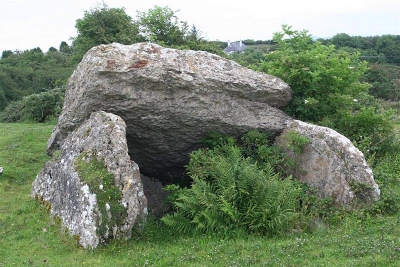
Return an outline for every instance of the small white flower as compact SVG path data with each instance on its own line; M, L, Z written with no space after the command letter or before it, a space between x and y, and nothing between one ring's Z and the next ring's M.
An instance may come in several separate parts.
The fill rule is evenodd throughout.
M103 190L103 185L101 183L99 186L100 191L101 190Z
M357 99L353 99L354 102L358 102L358 100Z
M305 104L309 103L309 102L306 98L304 101Z

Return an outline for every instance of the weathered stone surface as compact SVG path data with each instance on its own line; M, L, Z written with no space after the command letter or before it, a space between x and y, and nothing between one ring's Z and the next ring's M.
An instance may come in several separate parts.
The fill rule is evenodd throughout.
M185 170L181 167L188 163L188 154L200 146L200 140L210 132L220 132L237 136L251 129L282 131L291 119L277 108L285 106L291 99L291 88L278 78L253 71L221 57L203 51L184 51L165 48L151 43L142 43L126 46L114 43L110 45L102 45L91 49L85 56L69 80L63 110L56 127L48 143L47 151L50 155L62 144L63 140L87 118L94 111L103 110L120 116L128 124L127 133L129 151L133 160L140 166L142 173L151 177L157 177L165 181L173 177L180 177Z
M111 238L130 238L132 228L143 219L147 211L146 205L146 199L144 195L138 166L130 160L125 134L126 125L121 118L115 115L103 112L96 112L91 115L89 119L63 140L58 152L54 153L52 159L46 163L43 169L38 175L32 186L32 195L46 206L53 217L60 217L63 226L69 230L70 234L75 236L84 248L94 248L104 241ZM94 159L104 163L106 173L112 174L114 185L107 184L105 178L101 181L97 176L92 185L77 171L79 160L91 164ZM111 203L109 194L116 188L121 198L120 203ZM98 198L102 193L105 198L104 203ZM116 215L115 210L120 210L124 211ZM98 170L90 170L90 174ZM100 193L96 195L96 189Z
M363 155L351 142L348 138L329 128L314 125L295 120L282 133L276 140L276 143L285 149L289 156L299 164L297 168L296 176L300 181L304 182L317 189L323 197L333 197L338 204L341 204L350 209L356 204L364 203L368 204L379 199L380 193L379 187L374 180L372 171L367 164ZM307 137L311 141L305 147L303 152L299 155L295 155L287 146L287 134L291 131L295 131L303 136Z

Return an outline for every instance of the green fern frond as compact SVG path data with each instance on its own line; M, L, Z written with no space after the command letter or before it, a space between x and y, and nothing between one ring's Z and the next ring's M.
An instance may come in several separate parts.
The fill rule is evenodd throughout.
M166 225L170 227L174 230L181 233L189 233L195 230L195 225L190 222L192 221L178 213L175 213L171 215L169 214L161 218L161 219Z

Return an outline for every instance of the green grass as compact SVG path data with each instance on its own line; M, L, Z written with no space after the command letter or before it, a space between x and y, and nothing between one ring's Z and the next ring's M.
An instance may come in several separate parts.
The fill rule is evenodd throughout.
M0 178L0 267L7 266L399 266L400 258L400 215L386 216L371 216L356 214L338 217L335 224L318 226L311 233L289 233L284 236L272 238L253 236L244 236L227 239L223 239L213 236L179 236L166 228L158 221L150 220L143 234L135 234L131 241L114 241L94 251L83 249L77 246L76 241L62 230L58 223L52 221L44 208L34 201L30 195L31 184L47 159L45 152L45 146L54 124L17 124L0 124L0 166L5 167L5 173Z

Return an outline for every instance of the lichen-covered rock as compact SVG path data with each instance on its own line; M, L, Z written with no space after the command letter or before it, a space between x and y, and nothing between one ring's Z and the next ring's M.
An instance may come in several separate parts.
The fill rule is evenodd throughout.
M369 204L379 199L380 193L379 187L374 180L372 171L366 162L363 153L356 148L348 138L329 128L318 126L295 120L282 133L276 140L276 143L283 148L292 161L294 167L291 171L295 174L297 179L317 189L321 197L333 197L337 204L340 204L350 209L354 208L357 204ZM293 149L294 141L290 146L292 137L288 137L293 131L308 139L309 143L305 145L302 152L298 154L294 153Z
M95 248L101 243L111 238L121 239L119 238L130 239L132 228L143 220L147 212L147 203L144 195L138 165L130 160L126 140L126 126L123 120L118 116L100 111L92 114L89 119L64 139L58 151L54 153L52 159L48 161L33 183L32 188L32 196L37 199L49 209L51 216L60 218L63 226L75 237L84 248Z
M150 43L140 43L127 46L114 43L109 45L100 45L89 50L68 81L64 106L57 125L49 141L47 150L50 155L60 146L64 139L94 111L103 110L120 116L127 124L127 135L129 150L133 159L140 167L143 174L165 181L175 177L181 177L184 171L183 167L188 161L188 154L201 145L200 140L211 132L219 132L237 136L251 129L280 131L286 127L287 121L292 120L286 114L277 108L282 107L289 103L292 95L290 87L279 78L250 70L224 58L202 51L185 51L166 48Z

